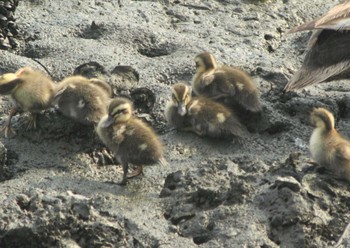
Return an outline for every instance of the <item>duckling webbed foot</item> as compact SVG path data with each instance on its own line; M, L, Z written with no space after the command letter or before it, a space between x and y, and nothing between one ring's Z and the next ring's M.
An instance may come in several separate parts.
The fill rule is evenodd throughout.
M122 164L123 170L123 177L122 181L118 182L117 184L121 186L125 186L127 182L127 177L128 179L127 175L128 169L128 165L129 164L126 163Z
M187 132L192 132L198 135L199 136L203 136L203 132L193 127L184 127L179 130Z
M37 114L35 113L30 113L30 117L29 118L26 122L27 122L26 124L27 126L26 125L26 130L36 129L37 125L36 118L37 120Z
M143 173L143 165L139 166L137 166L137 170L136 168L132 173L127 174L127 178L129 179L137 176Z
M322 170L325 168L316 162L316 161L309 159L309 160L305 162L308 164L309 164L311 165L307 167L302 170L304 174L306 174L310 172L317 171L322 173Z
M15 136L16 136L16 132L15 131L11 126L6 125L0 129L0 133L3 133L4 137L7 138L11 138Z

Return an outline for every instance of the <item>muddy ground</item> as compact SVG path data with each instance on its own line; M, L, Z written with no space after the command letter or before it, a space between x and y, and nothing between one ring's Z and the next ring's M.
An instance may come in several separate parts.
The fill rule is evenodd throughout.
M75 71L86 75L102 77L111 84L115 95L129 95L142 86L150 89L155 95L153 109L152 101L146 93L146 108L142 93L138 103L138 115L151 123L160 135L166 150L167 167L155 166L146 167L143 176L130 180L126 188L113 184L121 179L121 168L102 153L103 148L92 127L81 126L64 117L54 109L46 111L40 116L37 130L25 131L22 125L27 115L18 115L12 120L19 135L11 139L1 138L0 155L0 247L264 247L330 247L336 244L350 220L350 196L348 183L334 179L322 169L313 168L309 163L308 140L312 131L308 116L314 106L325 106L334 112L337 129L349 137L350 84L346 80L316 85L294 93L282 94L282 89L293 73L300 67L310 33L286 35L288 29L320 15L336 3L329 0L300 1L277 0L273 1L224 0L220 1L173 0L155 1L106 0L80 1L26 0L19 3L16 14L20 34L16 39L20 46L14 50L1 50L0 73L11 72L27 65L44 71L43 64L57 82ZM162 113L172 85L180 80L189 82L194 72L194 56L203 51L211 51L220 62L241 67L252 75L261 92L264 109L262 118L247 118L246 122L251 132L250 137L236 141L210 140L188 133L177 132L167 127ZM12 104L5 95L1 100L0 116L3 123ZM346 231L340 247L350 247L350 236Z

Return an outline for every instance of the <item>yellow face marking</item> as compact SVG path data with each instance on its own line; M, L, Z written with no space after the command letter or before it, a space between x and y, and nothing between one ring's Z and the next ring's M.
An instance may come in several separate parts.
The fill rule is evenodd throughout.
M197 57L198 58L195 58L196 69L197 73L200 73L205 71L205 66L201 58Z
M119 111L123 109L128 109L128 110L130 109L130 105L126 103L124 104L122 104L114 108L112 112L111 111L111 116L113 116Z
M172 88L172 98L173 102L177 105L180 103L184 103L186 106L189 101L190 101L189 88L188 86L182 88L185 90L178 92L175 88Z
M77 88L76 87L75 85L71 84L70 84L67 86L73 89Z
M218 113L217 116L218 122L221 123L225 122L226 119L223 113Z
M216 68L217 66L215 57L211 54L210 55L211 62L213 67Z

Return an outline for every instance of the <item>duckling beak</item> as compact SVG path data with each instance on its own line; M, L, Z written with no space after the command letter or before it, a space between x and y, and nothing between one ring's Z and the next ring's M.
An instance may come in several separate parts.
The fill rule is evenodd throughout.
M178 108L178 113L180 116L184 116L186 113L187 112L186 107L184 104L185 103L179 103Z
M101 126L102 128L106 128L110 126L114 123L114 119L110 116L108 114L108 118L106 115L107 119L106 117L105 119L102 123Z

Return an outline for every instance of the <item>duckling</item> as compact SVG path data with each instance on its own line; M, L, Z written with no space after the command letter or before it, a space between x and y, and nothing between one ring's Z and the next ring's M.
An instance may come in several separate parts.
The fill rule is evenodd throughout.
M16 73L11 73L5 74L0 77L0 94L7 95L11 95L11 96L15 103L15 107L12 108L9 114L8 120L1 130L4 134L6 138L14 135L17 133L12 129L11 122L12 117L16 114L19 109L25 112L30 112L31 116L26 129L36 128L36 121L37 113L50 107L51 102L55 91L55 86L51 79L41 72L28 67L20 68Z
M190 123L185 123L185 121L189 119L186 115L187 113L186 105L187 106L191 99L191 90L186 84L182 83L178 83L174 85L173 85L171 89L172 91L171 100L170 98L166 105L164 112L165 118L169 126L171 126L177 129L182 129L186 127L186 126L190 126Z
M245 126L243 126L235 115L227 107L222 104L205 97L191 97L191 90L185 83L178 83L172 86L172 99L167 103L165 111L165 116L168 123L176 128L186 131L191 131L200 136L219 137L231 137L232 135L241 137L245 136L248 132Z
M112 93L111 87L105 82L95 78L90 79L80 76L70 76L61 81L58 86L57 92L54 98L53 105L57 105L59 111L64 115L71 118L80 123L88 125L89 124L93 124L97 125L101 118L107 114L107 109Z
M131 102L125 98L119 97L113 99L110 103L108 109L108 114L101 119L96 128L96 132L102 141L114 154L118 162L122 164L123 168L123 178L119 185L126 185L127 179L139 175L142 171L142 166L156 163L167 164L163 156L163 148L159 139L153 130L144 122L132 116L133 107ZM127 174L129 164L133 164L139 167L136 173L129 175Z
M310 149L313 159L319 164L327 168L333 172L337 177L344 179L350 182L350 141L339 133L337 131L334 127L334 118L331 112L323 108L315 108L311 114L311 121L315 128L311 136L310 141Z
M195 57L196 68L196 72L192 80L192 88L196 95L202 95L214 99L233 100L246 109L252 112L259 112L262 110L262 106L259 95L259 92L249 75L240 69L226 66L218 67L215 59L213 55L207 52L203 52Z
M347 1L334 7L322 16L292 29L287 33L292 33L307 30L315 30L309 40L306 55L302 66L293 76L284 88L284 92L300 89L313 84L348 78L350 75L350 51L349 47L350 39L350 1Z

